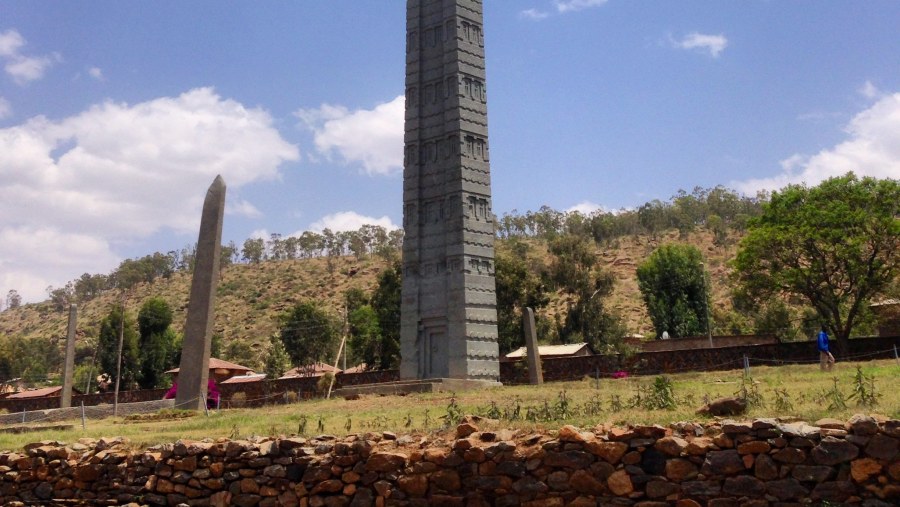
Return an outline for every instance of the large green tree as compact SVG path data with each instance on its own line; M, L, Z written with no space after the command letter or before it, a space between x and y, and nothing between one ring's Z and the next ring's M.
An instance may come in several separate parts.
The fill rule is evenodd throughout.
M495 255L495 275L498 321L499 351L503 355L524 344L522 316L524 308L530 307L536 310L546 305L548 301L539 273L530 265L527 257L530 247L526 242L514 238L506 241L508 248L497 248Z
M145 301L138 312L138 321L141 369L138 379L141 388L148 389L164 387L169 381L163 372L175 366L175 350L176 334L170 327L173 317L172 311L168 303L163 299L156 296Z
M604 352L617 347L625 333L621 319L607 308L603 301L612 293L615 281L611 273L597 267L595 246L587 237L564 233L548 242L548 249L553 256L549 268L549 281L556 289L570 297L571 304L560 333L560 338L565 342L573 342L575 338L580 339L591 345L595 352Z
M366 304L355 308L350 313L348 317L349 336L348 341L348 346L355 360L365 363L368 368L382 368L385 361L382 361L382 346L383 342L376 312L371 306Z
M761 215L750 221L748 233L742 241L734 265L737 278L746 296L755 301L763 301L772 297L801 296L815 309L821 320L837 338L840 346L844 347L868 300L886 288L897 277L900 259L900 183L891 179L859 178L850 173L844 176L829 179L812 188L802 185L792 185L772 194Z
M0 380L4 381L19 377L31 385L39 384L44 385L48 379L48 373L61 369L62 357L61 350L56 340L44 338L9 337L0 333Z
M299 366L305 366L332 358L336 351L335 347L340 334L340 326L336 318L323 309L313 301L301 301L281 317L280 338L293 364Z
M120 328L123 318L122 307L116 305L102 321L99 336L99 344L98 359L102 372L109 374L114 379L117 371L118 359L118 347ZM126 313L124 324L124 334L122 354L120 387L126 389L131 388L137 380L140 370L139 336L133 319L128 318Z
M400 361L400 322L401 300L401 265L397 263L393 266L384 270L379 274L377 286L371 297L370 305L375 312L377 317L381 340L377 362L373 367L381 369L398 368Z
M681 244L667 244L661 246L651 254L649 258L637 268L637 275L639 288L658 337L665 331L673 337L679 337L703 334L707 331L707 293L701 253L695 246Z
M290 367L290 359L282 342L277 335L270 336L270 344L264 362L264 371L269 379L276 379L282 376Z

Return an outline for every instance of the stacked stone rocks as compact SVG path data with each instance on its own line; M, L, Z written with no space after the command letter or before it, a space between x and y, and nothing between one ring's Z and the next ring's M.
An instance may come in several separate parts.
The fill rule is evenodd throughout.
M568 425L556 432L527 434L512 430L478 431L494 425L470 419L457 427L455 433L398 437L392 433L353 435L341 439L330 436L194 442L183 441L138 451L122 440L84 440L71 446L49 441L26 446L24 453L0 454L0 501L3 505L52 504L59 499L87 501L91 504L257 506L511 505L542 506L632 505L638 507L675 506L742 506L831 504L896 505L900 502L900 422L859 415L846 422L824 419L813 425L761 419L750 422L680 423L669 426L602 427L587 432Z

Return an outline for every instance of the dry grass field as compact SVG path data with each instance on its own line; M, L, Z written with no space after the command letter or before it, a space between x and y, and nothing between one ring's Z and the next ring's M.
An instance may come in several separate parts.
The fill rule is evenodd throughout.
M656 424L708 419L695 413L706 399L743 393L759 402L743 418L772 417L813 422L824 417L843 419L860 412L900 419L900 366L893 359L861 363L838 363L832 373L820 372L817 365L798 365L751 368L751 379L744 379L742 371L683 373L664 378L652 376L553 383L537 386L513 386L455 393L440 393L385 397L365 397L358 400L322 399L251 409L231 409L211 413L208 417L201 412L191 417L138 422L115 418L88 421L83 430L80 420L74 421L75 430L0 435L0 449L16 450L28 443L45 440L73 442L80 438L127 437L136 448L184 439L288 435L343 434L387 431L418 434L440 431L450 415L476 414L497 419L496 425L509 428L554 430L566 423L588 428L599 425ZM658 407L673 403L669 409Z

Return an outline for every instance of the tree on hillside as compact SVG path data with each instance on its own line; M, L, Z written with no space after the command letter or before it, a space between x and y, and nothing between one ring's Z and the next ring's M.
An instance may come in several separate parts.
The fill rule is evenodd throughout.
M649 258L637 268L637 275L639 288L658 337L665 331L673 337L693 336L705 333L707 329L707 293L701 253L695 246L676 244L667 244L661 246L651 254Z
M369 304L369 298L362 289L356 287L352 287L345 290L344 297L345 308L348 314L360 307Z
M22 298L16 290L17 289L10 289L6 294L6 308L12 310L22 306Z
M290 367L290 359L284 346L277 334L270 337L270 342L264 363L264 371L269 379L276 379L282 376Z
M63 311L68 309L70 304L75 302L75 292L73 282L68 282L64 287L56 288L49 286L46 289L50 302L57 311Z
M220 251L220 270L235 263L236 260L240 257L238 248L233 240L228 242L228 244L222 245Z
M880 180L868 177L860 179L850 173L844 176L829 179L812 188L802 185L792 185L773 193L761 216L750 220L748 233L742 241L734 265L741 289L751 300L762 301L772 297L798 296L806 299L843 348L859 319L866 302L885 289L900 272L900 183L895 180Z
M256 370L259 369L260 363L259 354L252 343L239 339L233 339L224 347L223 354L225 360Z
M498 323L498 343L501 356L523 345L524 341L522 317L524 308L529 307L537 310L545 306L548 301L540 275L528 264L527 255L529 248L528 244L513 238L508 241L512 248L508 251L504 249L497 249L495 253L495 274Z
M335 347L340 334L340 327L336 319L312 301L301 301L281 317L280 338L294 366L307 366L319 361L325 361L336 353Z
M117 371L119 334L123 316L121 306L115 306L102 322L99 335L98 356L101 371L108 374L114 379ZM139 336L133 319L128 318L126 313L124 324L124 334L122 354L120 387L127 389L134 384L140 371Z
M612 274L596 267L596 259L595 246L588 237L565 234L550 241L548 246L550 253L554 256L550 264L549 277L556 289L570 296L573 304L569 307L560 336L564 342L572 342L574 337L578 337L591 345L594 350L600 352L617 346L625 332L618 316L606 308L603 300L612 293L615 280Z
M400 322L401 300L401 265L397 262L393 267L387 268L379 274L376 288L372 295L370 304L376 314L381 337L379 361L375 364L369 366L380 369L399 368L400 356Z
M107 275L98 274L92 275L88 273L84 273L80 278L74 281L74 290L75 298L80 302L85 302L98 296L109 287L108 285L109 281Z
M30 385L45 384L49 372L59 371L62 361L62 353L55 339L39 338L8 337L0 333L0 380L6 381L12 378L21 378Z
M251 264L258 264L265 259L266 250L265 241L261 238L250 238L244 241L241 253L244 260Z
M658 239L659 233L664 231L672 227L672 214L670 205L659 200L655 199L642 205L638 210L638 219L640 224L650 235L653 240Z
M176 339L175 333L170 327L173 316L171 308L165 300L155 296L145 301L139 310L138 319L141 370L138 380L141 388L146 389L163 387L169 382L163 373L174 366L175 352L174 348Z
M139 283L150 283L159 278L169 278L174 271L175 268L172 262L172 258L158 252L136 259L126 259L119 266L110 276L113 285L121 289L129 289Z
M347 345L356 360L366 364L368 368L381 368L385 362L382 358L382 348L383 342L376 312L370 305L364 304L353 309L349 314L348 318L349 336Z

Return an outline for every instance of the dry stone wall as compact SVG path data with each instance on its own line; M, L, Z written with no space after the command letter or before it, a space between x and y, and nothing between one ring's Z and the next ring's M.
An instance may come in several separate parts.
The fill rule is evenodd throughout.
M470 418L446 434L399 436L389 433L336 436L264 438L256 440L183 441L136 451L121 439L85 440L70 445L47 441L27 446L23 452L0 454L0 502L4 505L102 504L217 506L478 506L482 505L569 506L608 505L651 507L670 505L687 506L843 505L883 506L900 504L900 421L856 415L850 421L822 420L813 425L761 419L750 422L681 423L670 426L597 427L586 431L569 425L554 432L529 433L495 428L494 422Z

